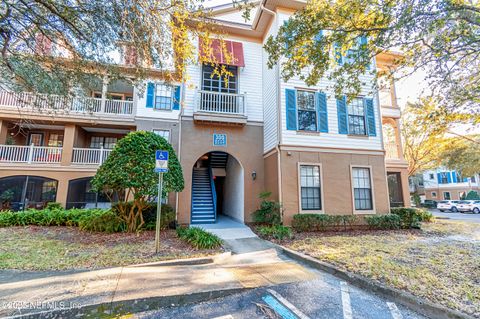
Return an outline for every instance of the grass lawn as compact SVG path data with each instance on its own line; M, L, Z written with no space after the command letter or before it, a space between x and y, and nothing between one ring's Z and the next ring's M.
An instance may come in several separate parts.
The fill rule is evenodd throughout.
M112 234L102 233L93 233L81 231L74 227L52 227L28 226L26 227L14 227L0 228L0 269L39 270L92 269L107 267L119 266L181 258L197 257L211 255L220 252L220 250L196 250L186 243L177 238L175 231L171 230L161 232L161 252L156 256L154 245L155 231L146 231L139 234L117 233Z
M334 264L341 268L373 279L397 288L408 291L415 295L480 318L480 224L458 222L442 220L437 220L432 223L424 224L422 230L402 231L382 231L372 232L368 231L344 233L308 233L296 234L295 239L281 243L290 248L307 254L326 262Z

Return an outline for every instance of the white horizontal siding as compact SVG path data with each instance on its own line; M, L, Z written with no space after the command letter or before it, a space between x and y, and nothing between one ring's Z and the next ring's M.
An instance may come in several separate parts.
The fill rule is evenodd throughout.
M293 78L286 82L281 79L281 94L280 104L282 132L282 144L304 146L316 146L338 148L375 150L383 150L381 135L381 120L376 92L373 92L374 76L366 74L359 79L365 83L372 83L364 86L361 91L360 95L373 98L374 105L376 132L376 136L362 137L352 137L345 134L338 134L338 128L337 109L335 95L333 89L335 83L325 79L320 80L318 84L314 86L308 86L297 77ZM285 89L306 88L325 92L327 96L328 128L328 133L308 133L295 131L286 129L286 112ZM280 26L290 15L282 13L278 15Z
M169 110L171 111L163 110L157 110L153 108L146 108L147 82L162 83L161 81L153 80L146 80L143 84L143 89L136 89L136 94L134 94L134 99L136 103L136 117L147 118L166 119L173 120L178 119L180 111L176 110L177 111Z
M276 66L270 70L267 66L268 54L264 49L262 57L263 61L263 100L264 122L264 152L267 152L273 148L278 144L278 92L279 78ZM276 32L276 24L274 23L270 28L265 39Z
M262 103L263 99L262 92L262 43L232 40L243 43L245 67L239 68L238 79L239 86L238 93L246 94L246 98L247 116L249 121L263 121L263 110ZM192 116L195 102L195 92L201 88L201 66L197 64L187 66L187 73L188 79L186 83L186 93L184 102L185 115Z

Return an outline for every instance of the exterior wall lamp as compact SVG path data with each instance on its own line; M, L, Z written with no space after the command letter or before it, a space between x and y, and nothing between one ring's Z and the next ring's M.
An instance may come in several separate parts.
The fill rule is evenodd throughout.
M253 171L251 174L253 180L256 180L257 175L256 171Z

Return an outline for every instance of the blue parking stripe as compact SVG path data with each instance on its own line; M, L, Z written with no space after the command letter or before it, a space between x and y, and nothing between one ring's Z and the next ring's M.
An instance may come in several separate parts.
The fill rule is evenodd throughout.
M276 299L270 295L267 295L261 298L279 315L284 319L298 319L296 315L293 313Z

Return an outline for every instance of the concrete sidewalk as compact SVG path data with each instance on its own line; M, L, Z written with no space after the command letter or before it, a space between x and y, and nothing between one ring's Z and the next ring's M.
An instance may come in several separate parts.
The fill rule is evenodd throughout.
M315 275L298 264L280 258L275 249L270 249L235 255L223 254L216 258L212 263L191 265L175 265L158 263L81 272L41 278L22 280L0 284L0 316L10 316L36 313L72 307L82 307L91 309L97 305L97 311L107 311L111 308L119 305L128 304L129 308L138 311L149 310L142 308L142 302L151 298L178 296L181 303L182 296L205 292L220 291L230 291L312 279ZM132 304L137 304L138 308L131 308ZM171 298L173 304L177 299Z

